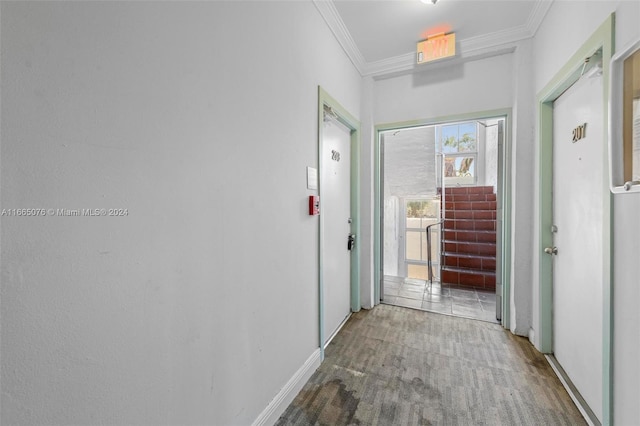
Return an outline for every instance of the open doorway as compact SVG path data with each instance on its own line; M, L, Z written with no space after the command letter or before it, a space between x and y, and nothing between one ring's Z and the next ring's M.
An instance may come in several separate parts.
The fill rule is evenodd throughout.
M380 298L383 303L499 323L501 319L502 199L505 116L383 130L379 133L381 176L381 267Z

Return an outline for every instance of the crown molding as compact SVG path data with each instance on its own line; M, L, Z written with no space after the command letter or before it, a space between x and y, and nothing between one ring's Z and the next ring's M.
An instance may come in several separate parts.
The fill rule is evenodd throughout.
M362 54L353 39L337 10L332 0L313 0L314 4L341 46L353 64L362 76L366 63Z
M554 0L538 0L534 5L534 7L527 21L526 26L529 32L531 37L535 36L535 35L543 20L549 10L553 4Z
M415 52L411 52L405 54L377 61L366 63L363 69L362 76L378 76L391 73L402 72L414 68L416 60L416 56Z
M426 64L416 64L415 59L415 55L412 53L385 60L369 63L363 76L369 76L376 80L381 80L406 74L417 73L458 65L476 60L507 54L515 52L517 47L516 43L511 43L500 46L493 46L486 48L463 52L454 57L443 59Z
M415 61L415 51L377 61L371 62L366 62L335 7L333 0L313 0L313 2L339 43L351 61L362 76L370 76L376 78L383 78L387 76L423 70L428 67L433 67L437 64L451 64L493 56L514 51L518 42L534 36L551 6L555 0L537 0L525 24L499 31L459 41L459 53L454 59L438 61L417 67Z
M460 52L471 52L496 46L511 44L525 39L530 38L530 32L523 24L522 26L514 27L499 31L465 39L460 41Z
M511 52L515 50L517 42L530 38L529 32L524 26L520 26L477 37L465 39L459 42L459 51L455 58L448 60L447 59L417 66L415 59L415 52L411 52L401 55L373 62L365 63L360 71L363 76L381 77L388 74L394 74L410 70L423 70L436 64L449 64L458 63L468 60L474 60Z

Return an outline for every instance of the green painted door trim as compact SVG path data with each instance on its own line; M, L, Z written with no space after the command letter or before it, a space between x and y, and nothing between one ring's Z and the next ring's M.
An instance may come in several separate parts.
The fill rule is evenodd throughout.
M503 295L502 304L502 326L510 329L511 267L511 235L512 223L511 219L512 191L512 173L511 169L512 159L511 121L512 113L512 108L506 108L456 115L444 116L427 119L379 124L374 127L374 260L374 304L380 304L380 287L382 276L382 256L381 247L382 237L381 220L382 198L381 180L382 176L381 159L381 133L385 131L422 126L435 125L461 121L505 117L504 135L505 139L504 143L503 198L503 222L502 271Z
M361 239L360 230L360 122L352 115L337 101L326 92L322 87L318 86L318 168L320 177L318 186L320 198L321 211L319 221L319 345L321 353L321 359L324 359L325 336L324 323L324 288L322 267L323 261L324 237L323 238L324 224L322 210L323 189L322 184L323 159L322 157L324 106L330 107L337 116L338 120L351 130L351 171L350 184L351 196L350 207L352 223L350 231L356 235L356 241L355 248L351 250L350 280L351 312L357 312L361 309L360 294L360 264L361 254L360 243Z
M612 312L612 284L611 251L612 205L608 179L609 171L607 143L608 137L608 116L610 61L614 51L615 35L615 15L611 14L591 36L566 63L538 95L539 127L539 242L539 305L540 323L538 328L540 349L544 353L553 353L552 272L552 258L543 252L544 248L552 245L553 237L551 231L552 219L552 168L553 102L580 77L585 59L602 48L603 82L603 156L604 177L602 193L603 201L603 234L602 238L603 250L603 384L603 425L613 425L612 348L613 323Z
M512 266L512 201L511 197L512 191L512 153L511 108L506 115L505 124L503 130L503 154L502 163L503 165L502 176L499 176L502 181L502 258L500 275L502 273L502 317L501 322L503 327L507 329L511 329L511 278L513 274Z

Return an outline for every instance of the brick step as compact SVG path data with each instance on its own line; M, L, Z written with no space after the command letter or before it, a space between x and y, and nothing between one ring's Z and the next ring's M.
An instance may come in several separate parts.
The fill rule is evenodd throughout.
M481 242L496 243L496 231L470 230L450 230L444 229L444 240L463 242Z
M444 251L448 253L453 253L473 255L494 256L496 255L496 243L474 242L460 242L453 240L447 240L443 240L444 246Z
M446 284L461 285L459 286L477 287L487 289L495 289L495 272L479 271L463 268L443 267L441 271L441 282Z
M494 189L493 186L475 186L471 187L445 187L445 195L452 194L485 194L494 193ZM438 193L441 193L441 188L437 188Z
M484 220L462 219L447 219L444 221L443 228L445 230L464 230L487 231L496 231L496 220Z
M464 210L496 210L497 206L497 201L450 201L447 199L445 199L445 208L447 212L451 211Z
M445 252L443 255L444 260L443 265L450 268L463 268L486 271L495 272L496 268L496 260L495 256L469 255L468 254L452 253Z
M455 210L453 211L446 211L445 214L447 219L465 219L488 220L495 220L497 216L495 210Z
M469 202L484 201L496 201L496 194L490 193L484 194L454 194L456 193L445 196L445 202L461 202L465 201Z

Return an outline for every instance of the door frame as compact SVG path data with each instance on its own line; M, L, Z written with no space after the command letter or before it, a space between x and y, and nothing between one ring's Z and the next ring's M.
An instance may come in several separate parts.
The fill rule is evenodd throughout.
M553 202L552 192L553 128L553 102L566 90L580 78L585 60L597 51L602 49L603 85L603 144L602 149L603 179L602 186L603 208L603 234L602 238L603 252L603 385L603 425L612 424L612 371L611 352L612 348L611 263L611 212L612 204L609 186L608 137L608 118L610 62L614 47L615 15L611 14L565 64L537 96L539 149L538 154L538 241L537 254L539 261L539 322L538 326L539 350L547 354L553 353L553 282L552 257L544 253L544 248L553 245L553 235L551 231Z
M350 298L351 312L358 312L361 306L360 299L360 243L362 239L360 233L360 123L337 101L318 85L318 160L319 180L318 184L320 204L319 227L319 273L318 277L319 287L319 343L321 360L324 359L325 338L324 317L324 279L323 275L324 239L324 217L322 213L323 206L322 201L324 197L323 178L324 173L323 146L323 133L324 111L325 106L330 108L337 115L337 120L349 129L351 134L350 193L351 232L356 235L355 249L350 251L351 260L350 265Z
M503 232L501 240L502 249L501 253L502 259L500 275L502 284L502 316L501 323L504 328L510 328L510 295L512 270L511 263L511 232L512 220L511 216L512 194L512 157L511 126L512 108L507 108L454 115L437 117L428 119L379 124L374 126L374 268L374 304L380 304L381 289L383 276L382 247L383 226L381 213L383 208L382 189L382 180L383 176L381 150L381 133L385 131L422 126L436 125L457 122L505 117L504 132L503 169L497 178L503 183L502 192L503 209L502 214L502 227Z

